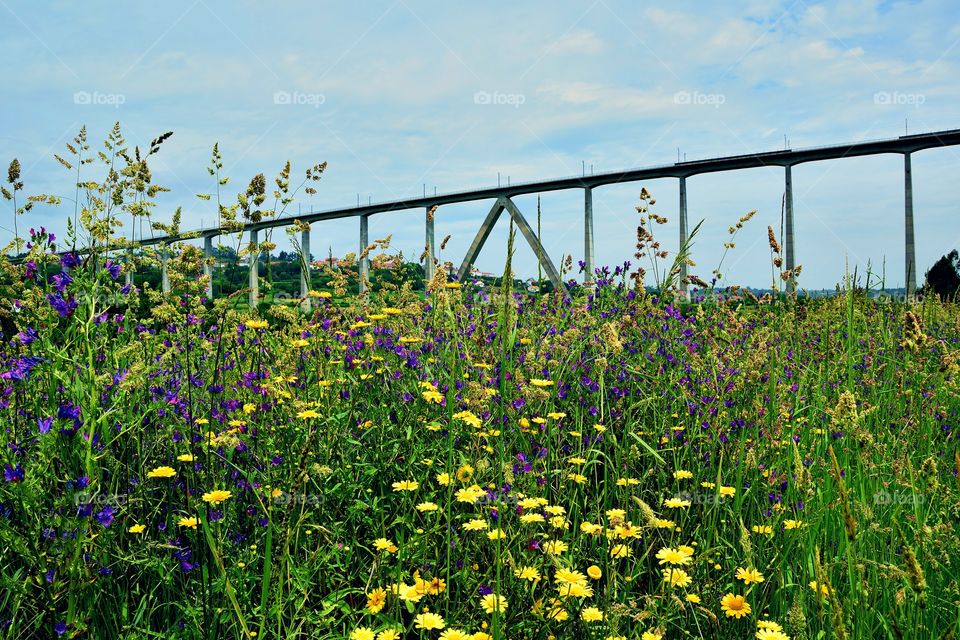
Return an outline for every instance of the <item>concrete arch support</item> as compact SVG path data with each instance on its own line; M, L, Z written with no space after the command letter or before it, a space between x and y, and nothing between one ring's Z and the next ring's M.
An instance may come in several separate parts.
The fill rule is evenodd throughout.
M546 252L533 230L520 211L509 197L501 196L497 200L489 212L475 238L458 272L458 281L464 281L502 212L506 210L528 243L557 291L567 291L559 272Z

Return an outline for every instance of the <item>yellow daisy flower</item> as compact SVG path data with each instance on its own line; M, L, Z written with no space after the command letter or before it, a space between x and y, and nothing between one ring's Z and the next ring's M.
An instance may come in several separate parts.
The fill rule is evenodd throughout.
M747 603L744 597L740 595L736 595L732 593L728 593L721 598L721 607L727 617L731 617L739 619L750 614L751 610L749 603Z

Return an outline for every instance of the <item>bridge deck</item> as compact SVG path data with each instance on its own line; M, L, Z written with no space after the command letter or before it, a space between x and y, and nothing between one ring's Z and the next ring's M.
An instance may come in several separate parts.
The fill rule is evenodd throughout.
M612 184L671 177L684 178L699 174L772 166L788 167L808 162L890 153L907 154L924 149L960 145L960 128L893 138L836 145L774 151L679 162L673 164L654 166L496 186L416 197L320 211L303 212L244 225L243 232L287 226L298 220L308 223L441 205L570 189L586 189ZM137 241L141 245L155 245L196 238L215 237L227 233L223 228L206 228L184 232L179 235L148 238Z

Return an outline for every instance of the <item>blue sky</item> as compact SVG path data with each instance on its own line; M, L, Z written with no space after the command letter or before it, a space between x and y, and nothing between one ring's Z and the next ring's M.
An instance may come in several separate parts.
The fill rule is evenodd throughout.
M169 130L175 132L153 164L154 180L173 190L159 199L157 218L165 221L182 204L186 228L214 224L215 207L194 197L215 188L206 171L212 145L219 141L232 196L261 171L271 180L289 158L296 177L314 162L329 161L317 195L300 202L320 209L419 194L496 184L497 178L523 181L597 171L674 162L679 153L689 159L784 148L785 137L794 148L960 127L960 8L955 1L773 1L644 3L612 0L461 3L404 0L345 3L172 0L162 3L0 1L0 38L6 81L0 108L0 161L20 158L28 191L70 195L72 178L52 159L85 123L97 146L118 119L132 147ZM903 285L903 157L892 155L800 165L794 169L798 262L804 265L802 287L833 287L846 267L886 266L887 286ZM695 272L706 277L721 259L727 227L750 208L760 210L721 265L727 284L768 285L770 276L765 226L779 226L784 173L779 168L697 176L688 181L690 221L706 220L694 248ZM936 258L960 244L959 147L918 152L913 159L918 265L921 274ZM594 194L597 263L613 265L631 258L634 251L637 194L644 185L658 198L654 210L670 219L658 234L668 250L677 247L677 180L603 187ZM566 254L583 258L581 191L543 194L543 243L556 263ZM477 202L440 208L437 236L453 235L442 257L459 264L490 204ZM415 258L423 248L423 210L371 217L371 239L393 234L394 245ZM313 225L313 254L356 251L358 221L352 219ZM483 270L502 272L507 226L504 218L476 263ZM38 209L21 224L65 230L65 211ZM534 255L524 244L514 262L520 276L536 273ZM530 221L535 218L536 196L516 199ZM10 213L0 213L0 239L12 236Z

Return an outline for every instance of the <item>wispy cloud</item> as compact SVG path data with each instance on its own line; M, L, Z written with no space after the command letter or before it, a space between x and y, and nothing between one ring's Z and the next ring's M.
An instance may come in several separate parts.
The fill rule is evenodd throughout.
M596 55L608 50L609 45L605 42L594 32L586 29L581 29L564 35L558 39L546 45L544 50L547 55L565 55L569 54L580 55Z

